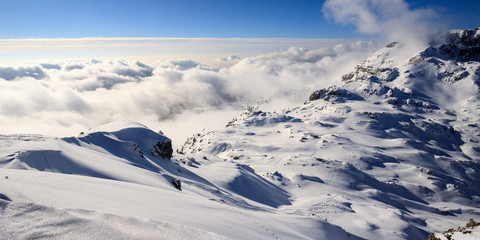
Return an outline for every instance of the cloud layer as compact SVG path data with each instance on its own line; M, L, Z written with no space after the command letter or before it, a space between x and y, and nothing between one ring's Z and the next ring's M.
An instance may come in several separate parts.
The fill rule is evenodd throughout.
M322 10L326 17L338 23L346 25L353 25L362 33L379 35L386 38L389 41L398 41L410 46L414 50L424 47L427 42L429 34L435 31L440 27L438 23L434 23L434 19L436 15L434 11L430 9L411 9L408 3L403 0L327 0L324 5Z
M0 64L23 64L26 60L30 62L46 62L50 64L68 61L72 59L87 61L92 58L104 60L120 59L133 61L140 59L145 63L151 63L158 60L179 59L192 59L204 63L220 67L228 66L242 58L264 54L285 49L294 46L310 49L314 49L331 46L338 43L338 39L267 39L245 38L71 38L63 39L0 39Z
M369 43L356 42L352 44L339 44L333 47L310 50L299 48L291 48L286 51L242 59L231 57L236 63L232 66L218 69L189 60L171 60L149 65L136 61L71 61L58 64L45 63L36 65L0 67L0 121L3 126L0 133L39 133L60 136L73 135L85 129L116 120L126 119L144 123L154 128L161 126L161 122L181 116L192 118L185 112L200 112L211 109L226 108L243 104L255 104L259 100L285 99L306 88L319 85L344 73L369 54L376 47ZM308 93L299 97L303 101ZM203 113L202 120L207 117Z

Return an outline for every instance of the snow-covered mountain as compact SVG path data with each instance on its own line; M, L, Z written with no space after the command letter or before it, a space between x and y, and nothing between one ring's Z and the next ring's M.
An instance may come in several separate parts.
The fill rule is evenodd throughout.
M141 124L129 122L115 122L80 133L78 137L60 138L37 135L0 135L0 212L0 239L76 239L80 238L123 239L217 239L232 238L236 239L291 238L313 238L332 235L344 240L350 235L338 226L302 216L275 213L275 207L290 203L288 193L255 173L252 169L245 165L212 157L210 167L199 167L200 163L193 158L172 155L171 140L160 133L155 133ZM291 222L297 223L299 227L289 228ZM313 228L307 232L302 231L305 227ZM191 171L198 168L198 172Z
M393 43L378 51L358 65L355 69L327 88L314 91L304 106L273 112L263 112L259 109L251 109L229 123L224 131L206 132L190 138L181 151L189 154L205 154L233 160L249 166L259 174L290 194L291 204L282 206L276 209L287 213L316 217L337 225L354 234L369 239L422 239L428 236L428 232L441 231L466 222L470 218L478 219L480 202L480 133L478 123L480 119L479 85L480 81L480 31L476 30L452 31L441 36L442 42L436 42L415 56L402 56L404 46L399 43Z
M170 139L137 123L116 122L83 132L78 137L60 138L36 135L0 135L0 239L48 238L67 238L212 239L218 238L259 239L427 239L430 232L441 232L480 217L480 85L480 29L452 31L436 36L428 48L413 56L405 55L407 46L394 42L370 56L341 78L330 82L330 86L313 92L302 106L267 113L254 105L231 121L222 130L202 132L191 137L173 154Z

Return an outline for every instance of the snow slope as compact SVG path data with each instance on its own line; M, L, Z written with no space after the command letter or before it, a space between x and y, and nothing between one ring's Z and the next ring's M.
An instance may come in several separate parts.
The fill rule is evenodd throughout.
M445 34L425 50L414 56L402 57L403 46L399 43L393 43L375 53L329 87L315 91L304 105L275 112L264 112L253 107L229 123L223 131L205 132L190 138L180 151L188 155L214 156L233 160L240 164L247 165L257 173L291 194L292 204L278 207L279 212L316 217L341 226L349 232L368 239L426 239L429 232L437 232L480 217L480 139L478 123L480 119L479 89L480 77L480 30L454 30Z
M230 238L239 239L318 238L326 239L332 234L340 239L351 239L351 235L339 227L326 222L301 216L275 213L272 207L290 203L287 193L254 173L248 168L230 161L226 162L220 160L208 169L216 174L213 180L221 179L221 183L209 180L190 171L198 163L192 159L188 170L179 160L162 157L166 152L171 154L171 149L157 147L168 145L169 139L137 123L125 122L116 122L81 133L78 137L60 139L53 137L33 135L2 135L0 143L0 174L1 198L0 239L64 239L79 238L126 239L216 239ZM256 191L248 191L251 186Z
M320 83L322 88L312 93L303 106L267 112L256 106L248 107L244 113L227 123L224 129L195 134L174 154L169 138L138 123L116 122L83 132L76 137L60 138L37 135L0 135L0 239L50 238L155 239L372 239L427 239L430 232L440 232L480 217L480 137L479 132L480 34L478 30L455 30L438 36L427 49L413 56L405 56L402 43L393 43L373 54L340 79Z

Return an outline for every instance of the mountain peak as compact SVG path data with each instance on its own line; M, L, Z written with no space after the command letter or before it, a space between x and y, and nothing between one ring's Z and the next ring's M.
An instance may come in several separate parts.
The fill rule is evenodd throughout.
M474 30L453 30L434 36L430 42L429 47L419 54L422 59L434 57L444 60L450 60L463 62L470 61L480 61L480 31L478 27Z

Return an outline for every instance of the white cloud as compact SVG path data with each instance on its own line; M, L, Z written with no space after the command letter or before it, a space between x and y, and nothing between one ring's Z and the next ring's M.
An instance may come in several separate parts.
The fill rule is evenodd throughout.
M84 65L80 63L68 63L63 65L63 70L66 71L71 71L77 69L83 69L84 67Z
M46 77L45 73L44 72L40 66L28 66L26 67L0 67L0 78L2 78L6 80L14 80L18 78L26 77L30 77L36 79L41 79Z
M0 50L2 54L0 58L0 64L23 64L26 60L51 64L65 62L73 59L86 61L93 58L104 61L113 59L138 60L150 64L160 60L177 59L188 59L198 61L212 66L223 67L235 62L236 56L241 58L283 50L291 46L296 46L310 49L314 49L329 46L339 41L338 39L278 39L230 38L226 39L218 38L74 38L70 39L0 39ZM231 53L238 54L230 56L231 61L225 62L218 61L218 58L226 57L227 61Z
M38 65L0 68L0 108L0 123L10 128L2 128L3 133L38 133L62 136L74 135L83 130L115 120L131 120L140 122L157 129L162 127L162 121L169 126L176 126L183 136L189 131L196 131L210 115L205 112L215 108L216 119L222 119L219 109L228 108L229 116L236 111L227 106L233 104L234 109L242 104L255 104L258 99L268 100L282 105L293 99L301 103L307 98L308 91L295 95L299 91L309 87L322 85L348 71L375 48L371 43L354 42L315 50L308 50L301 48L291 48L285 51L242 59L231 66L219 69L210 67L191 60L167 60L148 65L137 61L68 61L64 63L52 64L44 63ZM194 122L190 119L201 119ZM276 99L283 101L272 101Z
M217 58L217 61L223 62L227 62L239 60L241 59L240 57L232 54L230 54L226 57L223 57Z
M354 25L360 32L368 34L377 34L383 36L389 41L398 41L411 46L413 48L419 48L424 47L427 42L428 35L437 29L438 25L433 22L436 13L430 9L411 9L408 3L403 0L327 0L324 5L322 10L326 17L331 19L338 23L349 25Z
M172 59L168 60L165 60L159 63L158 62L158 67L167 68L172 68L176 70L186 70L194 68L201 69L210 70L214 68L212 68L193 60L183 59Z

